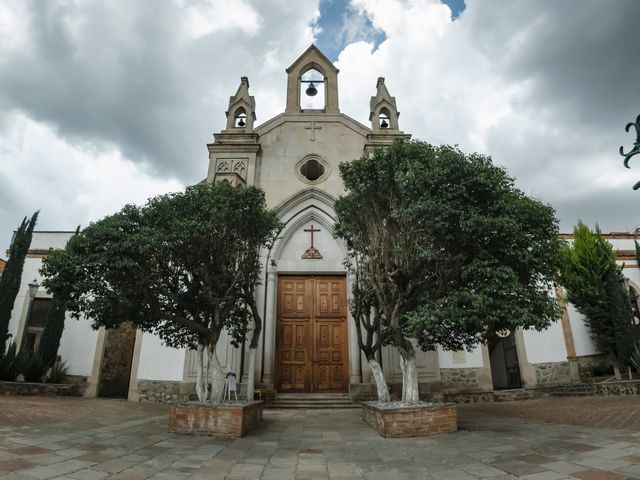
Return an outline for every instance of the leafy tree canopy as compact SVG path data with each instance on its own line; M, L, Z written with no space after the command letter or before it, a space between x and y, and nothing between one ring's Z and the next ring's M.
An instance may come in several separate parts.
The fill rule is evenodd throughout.
M378 306L388 327L394 332L396 346L404 335L417 338L422 349L432 349L437 344L447 349L471 348L493 331L520 326L542 330L558 317L558 308L550 293L552 282L558 268L560 241L555 211L551 207L527 196L515 187L513 181L502 168L493 165L490 158L479 154L465 154L456 147L431 145L420 142L397 142L389 148L339 166L348 193L336 202L338 235L345 239L352 255L357 256L375 292Z
M46 288L65 299L67 310L77 318L84 315L92 319L94 328L112 328L124 321L131 321L140 329L158 334L168 346L194 348L198 345L215 345L222 329L227 326L236 341L243 340L247 323L252 316L244 297L250 282L253 286L259 279L259 249L271 241L279 225L275 212L267 210L263 192L255 187L235 188L223 182L189 187L186 192L157 196L141 207L127 205L119 212L90 225L72 238L64 250L53 251L43 262L42 271Z

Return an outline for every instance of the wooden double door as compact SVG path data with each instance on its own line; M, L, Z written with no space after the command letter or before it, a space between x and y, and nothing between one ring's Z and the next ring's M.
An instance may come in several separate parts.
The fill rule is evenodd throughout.
M278 288L276 343L276 388L281 392L346 392L348 385L348 339L346 289L346 276L291 276L279 276Z

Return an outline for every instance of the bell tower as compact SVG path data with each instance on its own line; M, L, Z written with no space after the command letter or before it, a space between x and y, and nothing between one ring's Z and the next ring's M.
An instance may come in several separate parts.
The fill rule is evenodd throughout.
M397 109L395 97L391 96L386 86L384 77L379 77L376 86L376 95L371 97L370 102L370 113L369 117L372 132L367 137L367 143L365 146L365 153L370 153L377 147L389 146L397 138L409 140L411 136L399 130L398 120L399 114Z
M320 111L330 114L339 114L337 75L339 71L332 63L315 45L311 45L286 71L287 75L287 96L285 113L304 113L308 111ZM305 91L307 95L313 96L323 94L324 102L322 108L302 108L302 96ZM307 79L306 74L314 69L318 76ZM321 85L323 89L317 87Z
M226 127L222 132L214 135L214 144L207 144L210 162L206 182L225 181L235 186L252 185L256 183L256 166L260 148L258 141L258 136L253 129L256 118L254 97L249 95L249 81L247 77L241 77L240 84L234 96L230 97L228 109L225 113L227 118Z

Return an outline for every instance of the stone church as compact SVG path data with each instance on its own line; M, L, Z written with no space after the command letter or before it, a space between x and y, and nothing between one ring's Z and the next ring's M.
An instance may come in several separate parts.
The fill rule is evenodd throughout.
M213 143L208 144L209 166L205 182L226 181L234 185L256 185L265 191L269 208L275 208L285 227L271 249L264 254L263 279L257 291L258 306L263 313L264 327L256 363L256 381L261 391L348 393L354 400L373 394L368 366L360 352L347 303L352 282L344 266L346 247L333 236L334 202L344 191L338 169L339 163L365 155L398 139L411 138L400 129L397 103L381 76L371 88L370 113L366 125L341 112L339 104L338 69L312 44L286 71L286 104L283 113L257 125L255 98L250 95L249 79L242 77L235 95L230 98L225 129L214 135ZM442 350L418 353L417 363L421 393L436 398L489 398L498 390L535 388L539 386L574 382L600 368L600 359L582 319L568 304L560 320L544 332L524 331L507 332L474 351L451 352ZM132 400L173 401L185 399L194 392L195 355L189 351L165 347L157 337L125 327L108 331L92 331L89 321L68 319L59 354L70 366L70 373L86 380L86 396L119 396ZM14 309L10 331L16 339L37 344L42 328L42 316L49 298L42 288L31 298L28 284L39 277L38 268L49 247L62 248L73 232L36 232L25 266L23 284ZM246 377L248 348L233 348L224 337L218 353L221 364L241 380ZM393 350L385 348L380 359L388 383L398 386L401 381L399 358ZM622 259L633 249L634 234L609 234ZM625 270L633 292L640 292L638 265L626 258ZM555 292L562 302L562 291Z

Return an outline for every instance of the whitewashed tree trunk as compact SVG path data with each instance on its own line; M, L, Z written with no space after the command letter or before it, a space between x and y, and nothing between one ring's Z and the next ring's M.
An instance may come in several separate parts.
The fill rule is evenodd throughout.
M380 365L374 358L368 360L368 364L372 373L376 385L378 400L380 402L389 402L390 398L387 385Z
M196 355L197 370L196 379L196 390L199 402L206 402L207 398L207 394L208 374L206 377L203 372L204 345L198 344Z
M614 375L616 380L621 380L622 378L620 370L617 364L615 364L613 365Z
M402 401L403 405L415 405L419 403L418 378L415 360L415 355L410 355L409 358L404 358L401 353L401 366L403 374Z
M215 346L211 351L210 359L211 379L212 379L211 386L211 404L216 405L222 403L224 396L225 378L223 370L218 359Z
M249 401L254 401L255 383L255 372L256 352L256 348L249 348L248 370L247 381L246 399Z

